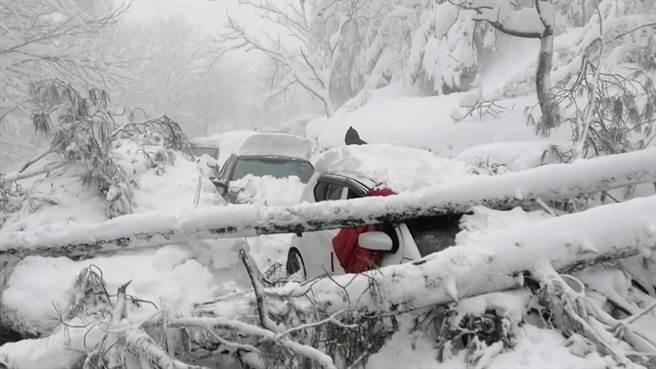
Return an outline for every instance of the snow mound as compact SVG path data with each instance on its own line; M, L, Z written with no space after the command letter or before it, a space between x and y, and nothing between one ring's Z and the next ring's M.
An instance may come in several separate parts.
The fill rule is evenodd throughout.
M190 314L193 303L210 298L219 292L212 273L193 258L189 251L177 246L167 246L156 251L134 255L117 255L110 257L99 257L84 261L74 261L63 257L53 258L37 256L27 257L17 264L2 294L1 303L4 317L12 317L7 320L23 326L23 332L43 333L57 325L55 305L64 310L71 299L74 280L83 268L93 264L101 270L109 291L116 291L119 286L130 280L134 281L128 287L127 294L151 301L158 305L163 301L168 309L180 314ZM149 304L144 304L143 309L134 310L143 314L151 314L156 310L147 308Z
M294 176L283 178L276 178L272 176L263 176L261 177L250 174L238 180L231 181L229 188L230 195L235 197L237 203L248 203L260 205L291 205L299 202L305 186L298 177Z
M527 169L550 163L551 156L545 154L554 143L542 141L505 141L478 145L464 150L457 155L456 159L475 165L482 163L495 164L499 164L504 166L511 171L518 171Z
M372 145L346 146L331 149L321 154L315 162L315 168L317 172L326 172L349 175L379 183L397 192L409 191L459 179L467 175L467 165L463 162L442 158L425 150L382 144L370 144Z
M456 245L485 244L485 239L488 233L510 228L514 226L520 226L552 218L552 216L541 210L526 212L520 206L507 211L491 209L483 206L473 206L471 214L462 215L460 226L461 230L456 236Z

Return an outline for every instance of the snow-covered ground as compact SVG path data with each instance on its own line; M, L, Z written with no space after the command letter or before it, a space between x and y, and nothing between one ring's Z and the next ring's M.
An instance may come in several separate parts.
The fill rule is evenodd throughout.
M498 101L499 105L505 107L498 117L482 120L476 116L455 123L448 113L458 107L463 94L455 94L427 97L418 97L398 96L394 85L379 91L374 91L368 103L355 111L339 111L330 119L323 117L310 121L307 127L307 137L318 142L319 148L328 148L344 144L344 136L349 126L354 127L360 134L361 138L370 143L383 143L427 149L439 155L452 157L473 146L495 142L516 141L560 142L569 139L569 132L565 129L557 131L547 139L536 136L534 129L527 125L527 119L524 113L524 108L535 105L536 101L534 97L521 97Z
M547 138L536 136L535 128L528 125L526 111L538 103L533 91L523 91L535 66L538 41L503 38L498 45L498 52L481 65L480 90L429 97L408 96L397 84L368 92L366 104L356 107L348 104L330 117L317 117L307 124L305 135L315 144L315 166L318 171L342 172L381 179L391 188L401 192L462 179L471 174L472 167L499 165L501 173L533 168L551 160L545 153L552 145L571 147L569 127L562 126ZM248 248L259 268L266 274L279 274L284 266L291 235L276 235L243 239L203 240L122 254L101 256L82 261L38 256L27 257L13 267L0 296L0 317L22 333L43 334L56 327L57 309L71 303L76 276L85 267L94 266L101 270L110 292L131 279L128 294L153 302L174 315L188 315L194 303L210 300L250 286L238 257L239 247ZM140 148L128 141L114 149L124 170L137 178L134 194L134 213L167 212L184 213L197 208L208 208L225 204L208 178L207 157L193 162L176 151L174 162L159 166L151 166L142 153L154 148ZM107 220L106 200L80 181L81 167L69 166L55 171L46 178L22 183L30 190L23 209L8 218L0 230L7 233L56 224L96 224ZM595 351L582 353L557 331L526 323L520 327L515 348L499 353L486 368L563 368L598 369L609 367L609 363ZM411 329L412 321L401 318L399 330L367 362L367 369L408 368L461 368L466 366L464 352L440 362L434 337ZM463 217L456 241L458 245L482 244L497 232L513 227L519 229L554 217L547 209L528 212L520 208L505 211L493 210L479 206ZM236 193L238 201L262 205L290 205L299 201L305 185L297 178L247 177L231 183L230 191ZM510 291L462 300L453 305L459 313L481 314L488 305L503 306L505 313L521 320L527 298L522 291ZM576 275L592 289L610 295L626 291L628 278L616 270L590 270ZM252 131L233 131L210 137L195 139L195 143L218 145L220 150L219 164L236 152L243 142L256 133ZM460 121L454 121L452 112L467 110L461 105L473 95L500 99L495 102L502 108L496 116L479 117L476 113ZM352 125L371 146L343 148L345 131ZM557 48L574 47L584 33L575 32L557 38ZM639 321L643 333L648 335L655 320L653 312ZM564 78L573 68L569 64L555 67L554 80ZM145 305L133 319L145 319L156 310ZM45 358L33 368L48 368L50 358ZM408 164L394 167L388 165L391 160ZM0 357L10 349L0 345ZM60 330L56 344L64 340Z
M494 360L487 362L486 368L501 369L519 368L528 369L602 369L607 368L607 363L598 353L593 352L581 357L573 354L567 347L567 340L558 332L554 330L539 328L529 323L520 328L516 345L513 350L500 353ZM405 368L422 369L444 369L465 368L464 350L445 361L438 360L439 354L434 342L435 338L416 331L412 331L406 322L385 344L380 351L369 358L366 368L371 369Z

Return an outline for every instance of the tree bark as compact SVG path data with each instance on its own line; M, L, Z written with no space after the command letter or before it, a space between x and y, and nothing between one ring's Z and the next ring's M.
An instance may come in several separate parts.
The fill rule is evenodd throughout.
M555 102L550 72L552 68L553 50L553 43L554 41L552 20L545 17L540 8L540 0L535 0L536 10L545 29L540 36L540 47L536 77L536 91L539 103L542 113L542 127L538 130L547 136L551 129L558 127L560 123L559 105Z
M486 177L476 176L461 182L446 184L383 198L367 198L285 206L262 207L250 205L234 205L205 209L196 209L182 214L166 213L150 213L126 215L96 225L53 225L16 232L0 232L0 255L9 254L56 256L68 256L74 258L89 258L100 252L123 250L129 248L176 243L198 239L248 237L265 234L296 233L389 222L396 223L421 216L466 212L474 205L483 205L494 208L507 209L539 199L545 201L566 199L634 184L656 182L656 148L580 161L572 164L555 164L504 175Z
M539 129L547 136L551 129L558 127L560 124L559 108L554 99L553 90L550 73L552 67L553 49L553 34L550 27L546 27L545 32L540 39L540 48L536 78L536 91L539 103L542 113L542 122L543 128Z

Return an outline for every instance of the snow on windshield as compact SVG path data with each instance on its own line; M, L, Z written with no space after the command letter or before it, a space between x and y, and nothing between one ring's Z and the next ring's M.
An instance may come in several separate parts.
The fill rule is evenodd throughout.
M298 177L294 176L283 178L277 178L270 176L257 177L249 174L239 180L231 181L229 188L230 193L236 198L236 202L241 203L249 203L263 205L291 205L299 202L305 186Z
M364 179L370 179L387 187L397 192L404 192L459 179L467 175L467 165L463 162L439 157L427 151L419 149L382 144L372 144L368 145L340 147L328 150L319 156L315 163L316 172L329 172L348 175Z

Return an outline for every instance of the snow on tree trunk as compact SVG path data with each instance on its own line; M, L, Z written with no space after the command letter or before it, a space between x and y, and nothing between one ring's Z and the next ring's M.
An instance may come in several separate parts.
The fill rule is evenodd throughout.
M99 224L89 225L50 224L42 227L27 228L23 231L0 233L0 254L17 254L64 255L76 258L92 257L96 252L143 246L162 245L197 239L241 237L281 233L296 233L389 222L399 222L419 216L467 212L472 205L480 204L495 208L509 208L536 200L544 201L565 199L640 183L656 182L656 147L644 150L564 164L549 165L509 174L489 177L476 176L464 181L437 186L384 198L367 198L285 206L271 206L235 205L206 209L197 209L180 214L170 213L148 213L125 215Z

